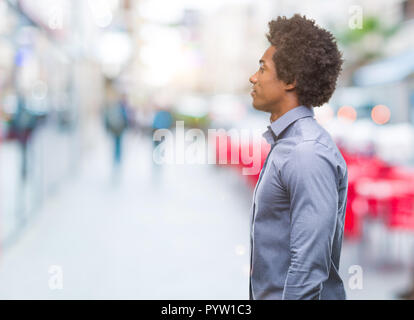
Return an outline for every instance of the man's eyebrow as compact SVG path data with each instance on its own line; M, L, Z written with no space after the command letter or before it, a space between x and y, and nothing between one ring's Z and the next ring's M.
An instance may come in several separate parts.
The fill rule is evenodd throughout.
M259 65L260 64L266 65L265 61L262 59L260 59L259 61Z

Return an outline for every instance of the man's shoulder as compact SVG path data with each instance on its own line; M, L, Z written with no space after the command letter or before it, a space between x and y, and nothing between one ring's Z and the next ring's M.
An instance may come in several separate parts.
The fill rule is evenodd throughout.
M280 145L278 145L279 150L281 150L282 157L280 157L281 165L282 165L287 161L294 159L298 159L299 157L310 158L318 154L333 162L337 162L342 166L347 166L337 146L328 131L324 128L313 118L308 117L297 120L290 129L289 133L285 138L280 140Z
M297 141L297 145L305 143L308 145L312 145L316 148L320 148L328 152L335 153L339 153L337 146L332 137L330 133L323 127L313 118L307 117L309 118L298 119L297 124L296 132L298 136L296 140ZM325 148L320 147L324 146Z
M305 118L299 119L289 126L281 138L277 142L273 152L270 156L270 160L278 164L278 167L282 167L286 162L299 157L313 158L311 157L316 154L323 155L333 162L337 162L342 166L347 166L339 150L329 132L324 128L312 117L307 117Z

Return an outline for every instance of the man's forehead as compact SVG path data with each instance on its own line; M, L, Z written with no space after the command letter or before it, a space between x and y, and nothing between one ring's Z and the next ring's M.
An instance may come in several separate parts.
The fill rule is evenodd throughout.
M274 46L270 46L265 52L259 61L262 62L269 64L272 60L273 55L275 52L276 51Z

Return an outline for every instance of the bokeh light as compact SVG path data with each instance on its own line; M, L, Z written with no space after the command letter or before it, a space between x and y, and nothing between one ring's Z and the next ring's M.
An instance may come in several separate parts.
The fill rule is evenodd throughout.
M357 113L355 109L351 106L343 106L338 110L337 115L337 117L340 119L352 122L356 120L357 116Z
M246 249L245 246L241 245L237 245L235 248L235 251L237 255L244 255L246 253Z
M330 120L332 120L334 116L334 112L331 106L327 104L317 108L314 108L315 118L318 122L322 126L327 124Z
M391 113L388 107L384 105L377 105L372 109L371 113L371 117L373 121L377 124L383 124L387 123L390 119Z

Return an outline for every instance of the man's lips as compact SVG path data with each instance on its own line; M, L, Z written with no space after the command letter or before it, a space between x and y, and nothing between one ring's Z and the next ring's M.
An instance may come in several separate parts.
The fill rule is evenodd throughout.
M251 96L255 96L256 95L256 91L254 90L253 90L250 92Z

